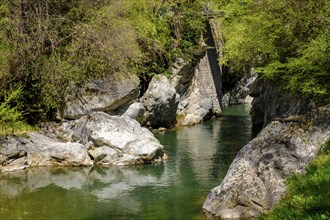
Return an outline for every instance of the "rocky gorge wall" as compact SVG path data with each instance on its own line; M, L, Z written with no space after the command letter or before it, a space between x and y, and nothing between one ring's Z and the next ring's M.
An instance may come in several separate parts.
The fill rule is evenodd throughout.
M273 120L281 120L288 117L297 115L304 116L308 114L315 106L315 105L312 99L287 91L281 88L281 85L271 81L272 80L258 78L250 87L250 94L253 98L252 104L251 115L253 124L258 125L262 125L263 128Z
M173 67L173 73L170 79L163 75L154 76L144 94L140 94L140 84L139 79L136 75L125 73L117 73L109 77L92 80L85 84L75 84L68 87L63 111L59 112L61 123L53 125L47 123L40 132L29 132L23 136L10 136L0 137L0 171L9 171L37 166L89 166L96 164L103 166L118 165L116 166L159 162L166 157L163 148L149 130L143 127L154 129L174 127L180 123L178 115L184 118L184 125L196 124L209 119L221 111L220 105L221 77L216 58L210 58L210 53L214 53L215 47L203 50L202 57L198 57L196 62L188 63L179 58Z
M268 211L279 201L286 192L286 188L284 182L289 175L294 172L302 173L307 163L315 157L322 146L330 137L330 104L316 109L312 100L285 91L279 86L273 82L263 79L257 79L251 88L251 94L254 98L251 110L253 123L260 124L264 127L258 135L241 149L232 163L225 177L219 186L212 189L204 203L203 208L207 214L220 219L230 219L253 218L260 214Z

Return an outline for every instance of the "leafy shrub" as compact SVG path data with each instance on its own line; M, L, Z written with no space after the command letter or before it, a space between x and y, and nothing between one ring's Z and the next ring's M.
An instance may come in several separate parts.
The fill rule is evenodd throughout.
M20 96L22 92L22 87L20 87L9 93L5 92L0 93L0 100L3 100L0 104L0 135L6 134L9 133L18 132L24 130L31 130L32 128L23 121L22 120L23 113L19 108L19 107L16 103Z
M172 63L178 57L190 53L195 46L203 28L203 16L198 12L202 1L195 1L183 2L179 0L174 1L140 0L97 0L51 0L19 1L0 1L0 83L2 91L12 91L12 85L19 84L23 87L19 104L26 110L24 116L30 124L37 123L43 120L51 120L62 109L67 86L72 83L85 83L91 79L108 76L116 72L128 72L136 74L143 80L148 81L153 74L168 74ZM179 13L174 17L172 13L175 7ZM163 8L168 8L166 13L161 12ZM180 34L180 39L176 35L178 30Z
M329 94L330 76L329 72L330 60L330 34L329 30L330 22L330 5L329 1L323 0L280 0L258 1L244 0L246 1L234 0L221 1L215 0L218 6L217 10L221 13L219 18L223 26L222 30L225 40L224 53L224 57L221 63L228 66L232 73L246 73L250 71L251 67L255 67L264 77L271 78L282 83L286 89L300 93L306 96L322 97L327 103L329 100Z

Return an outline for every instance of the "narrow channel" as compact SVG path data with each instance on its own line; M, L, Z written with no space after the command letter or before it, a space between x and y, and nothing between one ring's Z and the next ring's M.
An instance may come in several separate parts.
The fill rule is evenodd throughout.
M201 209L203 202L209 191L219 183L225 175L230 164L237 153L253 136L249 114L250 105L240 105L230 107L223 112L221 117L195 126L178 128L161 133L155 135L164 146L169 159L161 164L135 167L87 168L36 168L7 173L0 173L0 216L2 220L9 219L80 219L84 220L105 219L206 219Z

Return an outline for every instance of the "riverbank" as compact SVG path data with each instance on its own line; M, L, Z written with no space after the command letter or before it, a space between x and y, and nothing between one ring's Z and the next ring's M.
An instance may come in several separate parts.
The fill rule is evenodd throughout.
M219 186L212 189L204 203L203 208L208 214L217 218L252 218L273 208L284 195L287 190L284 183L290 174L304 172L306 165L314 158L330 136L330 104L313 110L308 115L304 116L304 120L292 120L274 121L267 125L255 138L242 148L231 165L226 176Z
M155 133L155 137L161 142L169 159L161 163L139 166L102 168L98 166L81 168L53 167L30 168L13 172L0 172L0 208L0 215L5 219L47 219L51 218L66 219L178 219L207 219L201 208L207 192L224 177L230 164L240 148L252 138L249 112L250 106L231 106L225 110L222 117L208 121L198 125L173 129Z
M323 147L317 157L308 164L305 174L295 174L289 177L286 183L288 190L286 196L267 214L260 217L264 220L279 219L330 219L330 215L329 211L330 205L330 175L329 177L330 169L330 140Z

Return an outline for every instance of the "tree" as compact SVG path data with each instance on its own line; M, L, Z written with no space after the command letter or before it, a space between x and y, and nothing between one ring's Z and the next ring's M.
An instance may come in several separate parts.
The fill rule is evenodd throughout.
M245 1L232 0L219 3L224 16L219 18L223 24L223 31L225 39L224 58L221 63L230 67L231 71L235 73L248 72L251 67L257 67L259 72L263 73L263 76L274 79L283 84L285 88L308 95L319 97L325 97L329 96L329 55L330 35L329 31L330 21L330 5L329 1L323 0L280 0L258 1L247 0Z

